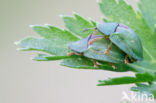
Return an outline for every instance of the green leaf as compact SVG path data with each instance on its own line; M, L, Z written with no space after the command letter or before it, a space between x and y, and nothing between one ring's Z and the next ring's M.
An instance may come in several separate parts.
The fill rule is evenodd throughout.
M152 30L154 33L156 21L156 0L140 0L138 3L139 8L140 12L145 20L146 22Z
M52 56L45 54L39 54L33 58L33 60L40 61L51 61L65 59L70 57L68 56Z
M96 26L96 22L92 19L90 19L90 21L95 28Z
M156 84L148 85L146 84L136 83L136 87L131 87L131 90L134 91L138 92L142 94L147 94L147 96L151 97L149 96L154 95L155 100L156 98Z
M155 36L156 34L153 34L151 30L144 20L141 16L139 12L138 12L137 16L136 14L131 6L126 4L127 3L123 0L118 0L118 4L115 0L103 0L100 2L98 2L100 9L104 15L107 19L109 21L113 22L117 22L125 24L132 28L138 35L140 38L142 42L144 51L144 60L147 61L151 62L147 64L144 64L145 62L140 63L135 63L133 64L133 68L136 69L135 67L141 68L150 69L152 70L147 70L149 71L156 72L156 70L152 69L151 69L154 64L155 66L156 62L156 45L155 47L156 41ZM143 66L144 65L148 65L149 65L149 66L145 66L149 68L146 68ZM143 69L139 70L141 71ZM149 64L151 64L150 66Z
M40 51L48 53L54 55L58 55L62 56L66 55L66 54L68 51L68 49L64 47L64 48L62 47L61 49L61 46L53 45L53 42L50 40L42 38L28 37L18 42L15 43L21 47L19 50L28 51L32 50L35 51Z
M99 80L99 84L96 85L98 86L113 85L130 84L133 83L146 82L150 82L154 80L154 77L147 73L141 74L137 73L139 74L136 74L136 77L127 77L129 76L115 78L111 78L108 80Z
M61 63L61 65L66 66L71 68L84 69L99 70L107 70L117 72L124 72L131 71L135 71L134 69L129 67L124 64L116 64L114 65L118 68L117 69L113 69L110 64L106 62L103 62L97 61L101 64L97 67L99 68L95 68L93 64L93 61L90 59L86 58L82 56L75 56L77 55L74 56L71 58L64 59Z
M42 26L38 25L33 25L35 26L31 26L33 30L39 34L39 35L43 37L44 38L39 38L29 37L22 40L17 43L18 44L22 47L20 50L34 50L46 52L51 54L59 56L63 56L67 54L68 50L68 48L67 47L69 42L78 40L78 38L73 35L69 32L65 30L62 30L56 27L49 25Z
M136 83L136 87L131 87L131 90L137 92L141 93L142 94L147 94L149 97L151 93L150 94L149 88L150 88L152 87L146 84Z
M48 39L52 41L54 42L52 43L59 45L60 43L60 46L67 46L65 45L69 43L69 42L78 40L78 38L73 35L69 32L65 30L61 30L61 29L54 26L47 24L49 25L43 25L45 26L39 25L33 25L31 26L34 31L38 34L44 38Z
M32 60L39 61L49 61L49 59L45 58L50 56L46 54L38 54L38 55L32 58Z
M86 37L93 31L89 31L83 32L84 29L96 27L94 26L95 24L95 22L93 22L91 23L86 20L77 14L75 12L73 17L71 16L62 16L63 22L64 20L65 27L80 38L82 37Z
M76 54L73 58L69 58L64 60L60 63L61 65L73 68L84 69L95 69L92 61L89 59L82 56L83 57L79 56L76 56Z
M155 99L156 99L156 84L152 84L150 89L149 89L152 94L153 94Z
M143 73L147 72L152 75L154 76L156 73L156 64L151 62L152 61L147 61L143 60L145 61L137 62L132 64L128 64L129 66L133 68L139 72Z

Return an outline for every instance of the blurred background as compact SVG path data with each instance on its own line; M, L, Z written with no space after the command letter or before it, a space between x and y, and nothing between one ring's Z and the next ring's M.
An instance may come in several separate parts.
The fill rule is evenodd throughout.
M98 80L108 79L109 77L113 77L129 75L135 75L129 72L125 73L118 73L106 71L102 71L82 70L68 68L59 66L59 62L39 62L33 61L29 59L37 53L31 52L23 52L17 51L17 46L13 43L19 40L24 37L29 36L37 36L29 27L29 25L34 24L51 24L63 28L63 23L59 16L60 14L71 15L73 11L78 13L87 19L91 18L97 21L101 21L102 15L99 10L97 5L96 0L0 0L0 55L0 103L106 103L120 103L123 95L122 92L124 91L129 93L129 89L132 85L113 86L99 87L96 86ZM132 4L135 8L134 0L128 0L130 4Z

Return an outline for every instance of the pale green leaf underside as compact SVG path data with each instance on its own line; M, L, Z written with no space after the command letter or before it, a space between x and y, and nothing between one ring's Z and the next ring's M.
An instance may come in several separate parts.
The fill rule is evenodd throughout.
M30 37L28 37L16 43L21 47L20 50L27 51L33 50L34 51L40 51L48 53L54 55L61 56L65 56L68 50L66 47L61 47L61 45L53 45L54 43L50 40L42 38Z
M51 25L43 25L45 26L37 25L33 25L32 28L33 30L41 36L42 36L42 38L30 37L28 37L18 42L17 44L21 46L20 50L32 50L41 51L49 53L53 55L61 56L65 56L67 53L68 52L68 48L67 47L69 42L78 40L78 38L73 35L69 32L65 30L62 30L58 28Z

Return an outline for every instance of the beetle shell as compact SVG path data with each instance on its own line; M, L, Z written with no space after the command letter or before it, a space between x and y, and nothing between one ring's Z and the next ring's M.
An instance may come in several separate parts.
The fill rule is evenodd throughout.
M105 35L109 35L109 39L118 47L127 54L131 57L137 60L141 60L140 61L143 59L143 51L141 42L139 38L134 31L127 26L123 24L113 23L97 23L97 27L98 31Z
M84 38L79 40L78 41L69 43L68 48L72 50L74 52L79 53L83 53L88 47L87 46L87 42L88 38Z
M103 39L101 40L99 40L95 42L85 51L84 52L84 56L90 58L101 61L104 61L114 63L124 63L125 55L126 54L122 52L119 48L114 45L113 44L111 49L112 50L110 50L108 55L105 54L105 53L108 48L109 43L110 45L110 40L106 39L105 40Z
M139 38L134 31L129 28L125 29L123 24L119 24L122 25L118 27L115 33L111 34L110 37L109 37L112 42L127 54L131 56L136 59L141 61L143 58L143 51L141 42Z
M96 25L99 32L103 33L101 34L109 35L115 32L116 29L118 25L118 23L97 23Z
M78 41L74 42L73 42L69 44L69 48L73 51L77 53L83 53L83 54L85 57L101 61L109 62L114 63L124 63L125 55L126 54L122 52L119 48L114 45L112 45L112 49L110 50L109 55L105 55L105 51L106 51L109 44L110 44L110 40L103 39L95 41L94 43L87 48L86 46L87 44L86 45L87 41L87 38L85 38Z

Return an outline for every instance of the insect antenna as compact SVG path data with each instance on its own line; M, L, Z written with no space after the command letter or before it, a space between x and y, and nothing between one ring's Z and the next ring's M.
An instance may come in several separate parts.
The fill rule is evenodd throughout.
M85 32L89 30L94 30L92 31L97 30L96 26L95 28L87 28L82 31L83 32Z

